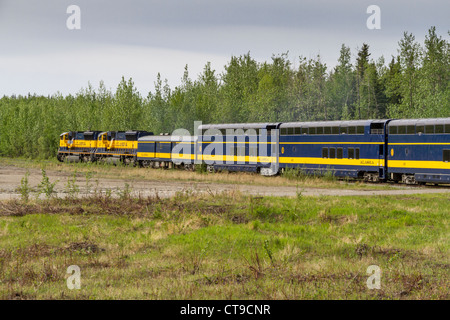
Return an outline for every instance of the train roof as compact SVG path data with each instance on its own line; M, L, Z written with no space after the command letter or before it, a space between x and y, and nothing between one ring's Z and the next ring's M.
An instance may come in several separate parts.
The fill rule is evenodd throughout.
M210 124L200 125L199 128L200 130L215 129L267 129L276 128L280 125L280 121L276 123L245 123L223 124Z
M155 142L189 142L196 141L198 137L186 136L165 136L167 135L161 136L153 136L150 135L139 138L138 141L143 142L147 141L150 142L154 141Z
M312 127L337 127L360 126L364 126L368 125L372 123L382 123L388 120L350 120L346 121L325 121L303 122L290 122L282 123L279 128L294 127L305 127L303 128Z
M430 119L402 119L394 120L390 121L389 125L391 126L393 125L397 126L402 125L427 125L446 124L450 124L450 118L432 118Z

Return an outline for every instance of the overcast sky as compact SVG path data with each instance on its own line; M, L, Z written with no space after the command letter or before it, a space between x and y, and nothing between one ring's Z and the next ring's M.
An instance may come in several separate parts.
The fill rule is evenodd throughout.
M4 95L33 93L45 95L60 92L65 95L76 93L89 82L97 89L100 80L104 80L106 87L115 89L122 76L126 78L132 77L139 91L145 96L152 89L158 72L169 81L171 87L179 85L185 65L188 65L191 78L196 79L208 60L219 74L232 55L241 55L248 52L259 62L270 61L272 55L289 51L289 58L295 63L300 55L312 59L319 53L329 68L335 67L342 42L351 47L353 59L364 41L370 45L371 57L376 59L383 54L387 60L397 53L398 43L404 31L412 32L422 44L429 27L436 26L438 34L448 39L450 4L449 0L422 1L400 0L348 0L336 1L306 0L229 0L225 1L203 0L84 0L41 0L37 1L11 0L0 0L0 97ZM381 30L369 30L365 23L370 15L366 12L368 5L378 5L381 11ZM77 5L81 10L81 30L69 30L65 23L71 14L66 13L68 5Z

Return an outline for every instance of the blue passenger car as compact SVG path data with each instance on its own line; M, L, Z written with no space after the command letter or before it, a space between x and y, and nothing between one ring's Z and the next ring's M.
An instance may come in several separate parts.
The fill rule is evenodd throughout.
M142 167L151 167L155 168L160 167L164 168L181 167L188 169L194 168L195 152L195 138L188 136L184 137L180 136L149 136L143 137L138 140L137 156L137 160Z
M197 148L198 159L206 163L209 171L218 170L238 171L259 172L263 175L274 175L278 173L278 131L279 123L251 123L247 124L220 124L202 125L198 128L202 134L198 137Z
M386 169L386 161L385 142L386 138L385 129L388 120L366 120L362 121L337 121L315 122L300 122L284 123L280 124L279 159L280 169L293 168L299 168L307 174L323 174L327 171L338 177L344 177L363 178L367 181L377 181L385 179Z
M440 118L442 119L391 120L388 125L388 157L387 162L389 177L391 180L398 181L409 184L420 183L450 183L450 118Z

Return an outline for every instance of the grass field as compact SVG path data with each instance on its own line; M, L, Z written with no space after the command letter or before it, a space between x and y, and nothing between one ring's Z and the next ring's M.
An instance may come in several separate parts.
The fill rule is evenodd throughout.
M234 192L217 194L179 193L175 198L129 198L125 192L121 198L95 196L79 199L60 199L0 202L0 298L5 299L449 299L449 196L442 194L406 196L360 197L303 197L300 192L296 197L251 197ZM66 283L69 265L78 265L81 271L81 289L68 290ZM367 267L377 265L381 270L381 289L368 289L366 283L368 278Z

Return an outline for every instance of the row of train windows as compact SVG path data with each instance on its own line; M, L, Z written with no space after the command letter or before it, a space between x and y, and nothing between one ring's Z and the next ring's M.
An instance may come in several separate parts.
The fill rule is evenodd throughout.
M287 128L281 128L280 135L302 135L306 134L313 135L323 135L321 134L327 135L350 134L364 134L364 126L351 126L347 127L309 127L303 128L305 127Z
M428 134L450 134L450 124L442 124L438 125L420 125L398 126L389 126L389 133L394 135L397 134L417 134L421 133Z
M344 157L343 152L343 148L329 148L325 147L323 148L322 149L322 158L338 159L342 159ZM359 159L360 157L360 149L358 148L348 148L347 158L350 159Z
M219 135L219 134L223 136L232 135L236 135L234 136L240 135L251 136L262 135L266 135L270 136L271 134L271 129L255 129L249 128L251 129L214 129L202 130L201 134L204 136L210 136Z
M246 153L245 146L239 146L235 145L229 147L229 153L228 155L242 156L246 156ZM249 146L248 151L248 156L253 157L257 157L258 155L258 147L256 146ZM272 145L272 153L275 153L276 149L276 145Z

